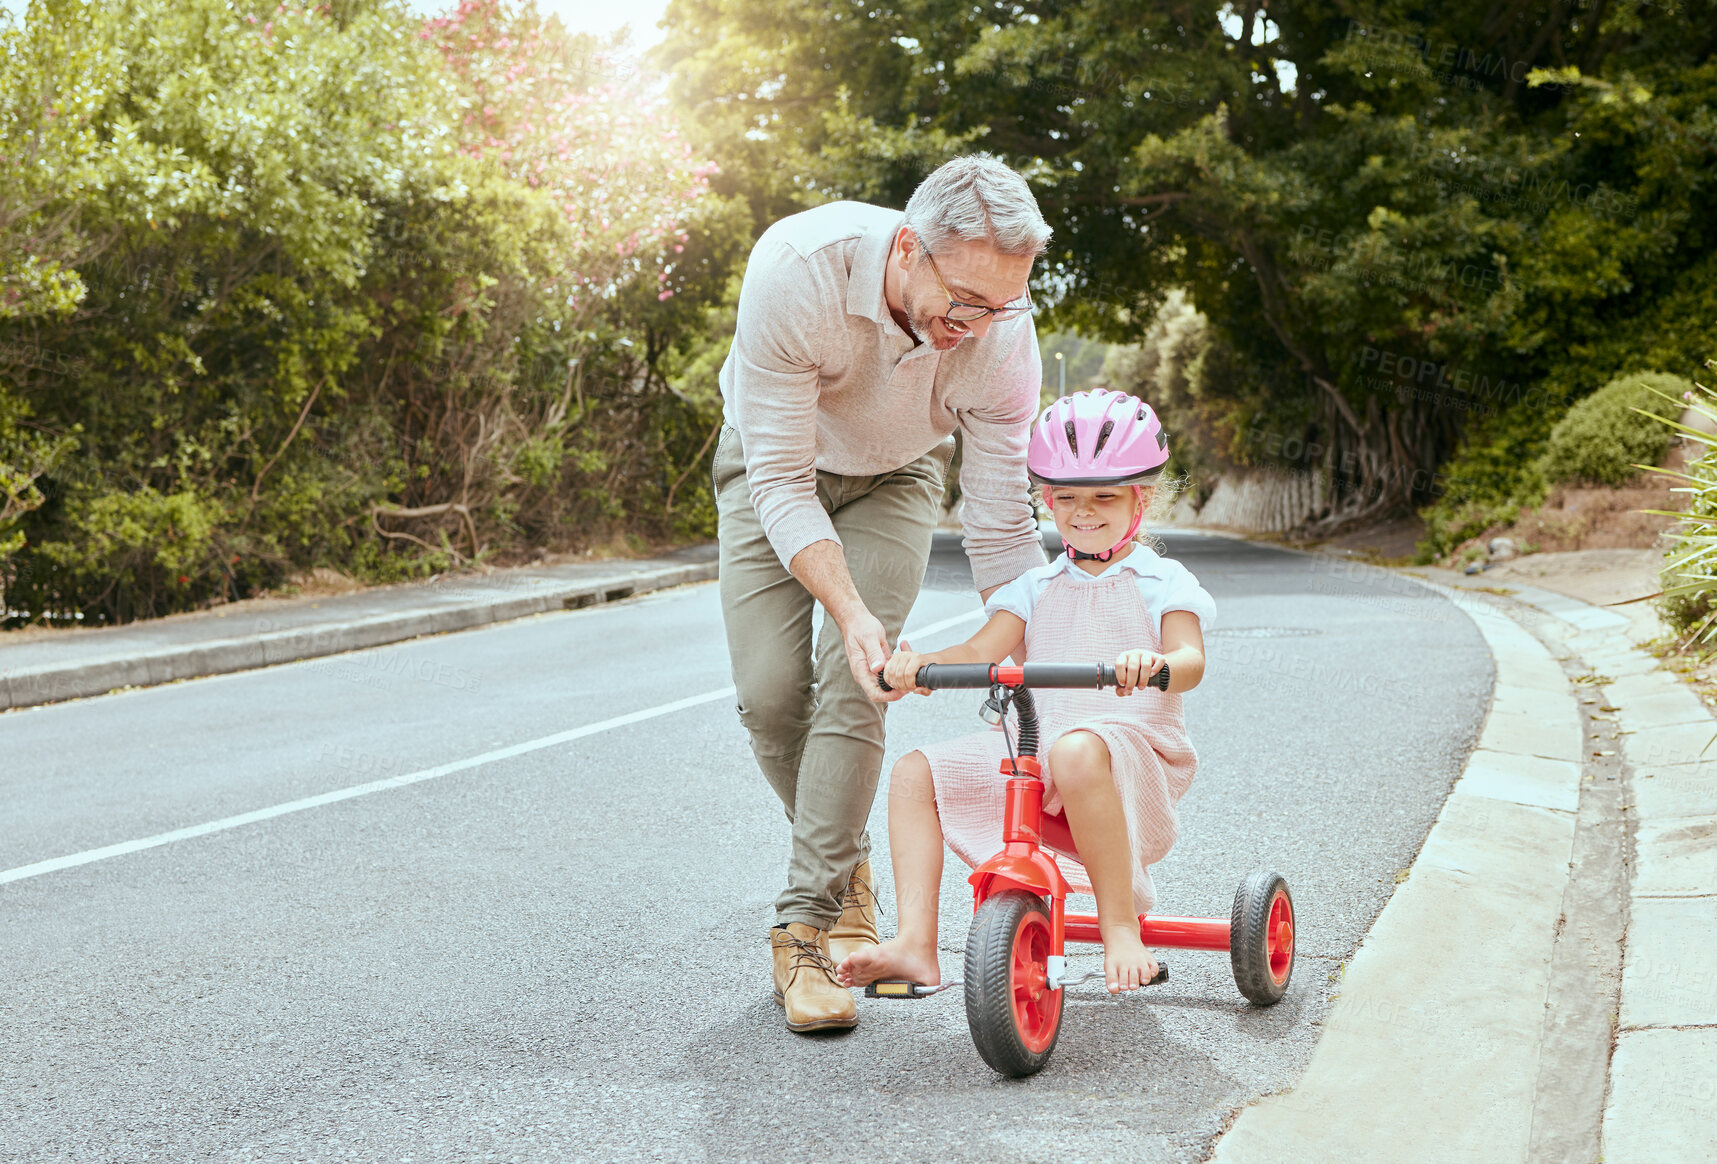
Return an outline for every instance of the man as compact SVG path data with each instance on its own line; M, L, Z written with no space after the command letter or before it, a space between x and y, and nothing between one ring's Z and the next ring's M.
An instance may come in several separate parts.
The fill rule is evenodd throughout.
M1051 233L1022 177L992 157L969 156L946 163L920 184L903 212L841 201L788 217L768 228L753 250L742 284L735 338L720 376L726 419L714 460L720 546L720 591L740 715L763 773L782 801L792 826L792 855L771 938L776 996L793 1031L852 1027L858 1019L853 997L835 981L834 966L854 949L877 941L866 824L881 770L885 695L875 682L922 584L956 427L964 432L961 478L966 552L982 596L1044 561L1024 471L1029 427L1037 411L1041 369L1026 282ZM817 602L826 612L813 652L812 617Z

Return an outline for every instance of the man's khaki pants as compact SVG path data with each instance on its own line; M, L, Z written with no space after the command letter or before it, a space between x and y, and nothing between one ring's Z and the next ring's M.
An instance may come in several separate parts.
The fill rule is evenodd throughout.
M761 770L782 801L793 830L787 889L776 899L777 924L800 923L827 930L838 917L847 879L870 849L865 827L879 781L884 745L884 705L872 702L852 679L840 630L825 616L813 653L813 597L783 565L765 535L750 499L739 432L729 425L722 432L712 466L719 519L720 593L740 716ZM839 535L857 592L895 645L924 576L952 446L949 442L894 472L869 477L817 472L816 493Z

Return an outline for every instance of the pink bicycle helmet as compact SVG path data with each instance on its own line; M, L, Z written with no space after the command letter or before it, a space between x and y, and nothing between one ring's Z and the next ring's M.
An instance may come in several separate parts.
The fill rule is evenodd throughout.
M1032 434L1028 452L1027 469L1032 480L1047 486L1133 485L1135 496L1135 509L1131 526L1122 540L1100 554L1087 554L1067 544L1065 549L1072 558L1107 561L1133 538L1143 518L1142 487L1155 482L1169 456L1166 435L1153 409L1135 396L1099 388L1062 397L1043 410ZM1047 491L1044 501L1053 508Z

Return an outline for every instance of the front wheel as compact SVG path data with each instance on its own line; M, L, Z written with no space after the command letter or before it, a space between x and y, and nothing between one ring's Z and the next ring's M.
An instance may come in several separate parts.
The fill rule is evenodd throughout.
M1240 993L1255 1005L1269 1006L1279 1002L1287 990L1294 965L1295 943L1295 920L1292 900L1286 882L1279 874L1261 870L1251 873L1237 890L1232 908L1230 936L1232 969Z
M1001 1074L1017 1078L1034 1074L1046 1064L1058 1037L1063 991L1048 989L1048 961L1053 947L1050 921L1043 898L1021 890L1008 890L987 898L976 911L967 942L964 972L965 1009L974 1043L984 1061Z

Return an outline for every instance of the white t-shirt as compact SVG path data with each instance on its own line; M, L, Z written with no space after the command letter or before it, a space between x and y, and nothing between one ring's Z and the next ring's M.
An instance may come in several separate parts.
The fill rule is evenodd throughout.
M985 604L985 616L990 617L1002 609L1013 613L1029 624L1037 600L1051 580L1063 573L1084 584L1110 578L1123 571L1132 573L1150 611L1160 640L1162 615L1170 610L1186 610L1196 615L1205 634L1214 624L1216 611L1213 598L1198 582L1194 575L1177 561L1163 557L1147 546L1139 543L1123 560L1109 564L1100 574L1092 575L1077 566L1065 552L1051 563L1028 571L996 590Z

